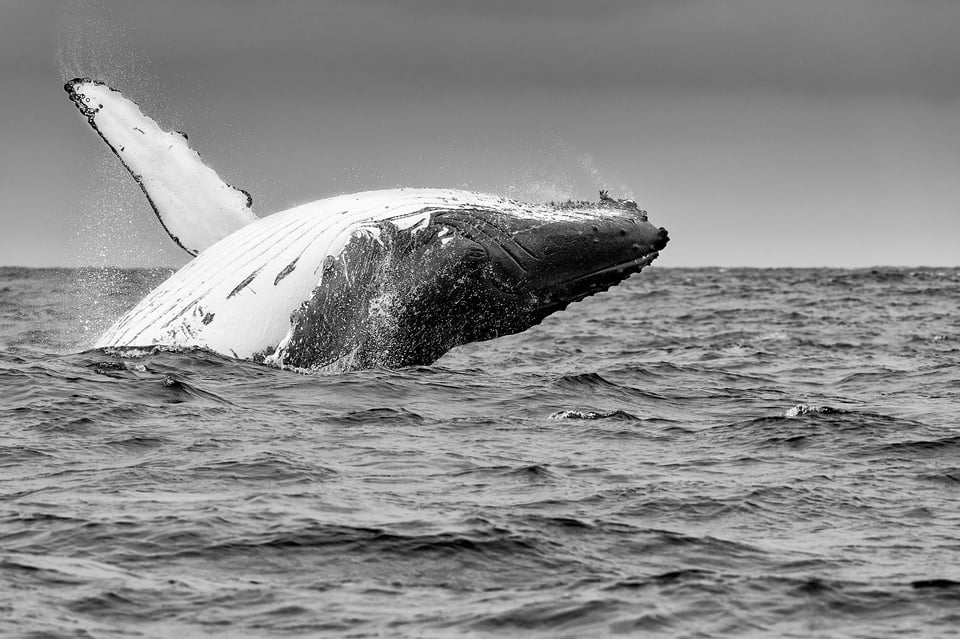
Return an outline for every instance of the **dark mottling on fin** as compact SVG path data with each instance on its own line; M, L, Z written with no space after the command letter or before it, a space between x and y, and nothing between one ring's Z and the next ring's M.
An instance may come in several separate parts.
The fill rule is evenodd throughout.
M144 193L160 224L174 242L192 256L196 256L198 252L187 247L182 243L178 236L172 234L163 219L155 203L146 188L140 175L134 173L126 163L120 153L103 134L96 123L95 116L104 107L101 103L95 108L87 105L77 90L77 86L84 83L88 83L98 86L103 86L113 92L118 93L114 88L108 87L101 81L84 78L76 78L67 82L64 87L70 98L86 118L89 124L119 159L121 163L131 174ZM248 206L252 200L248 197ZM125 147L121 147L120 152Z
M278 285L280 281L288 275L294 270L299 259L299 256L281 270L277 275L274 282L274 286Z
M229 299L238 293L252 282L255 277L260 273L260 268L249 275L232 290L228 295L226 299Z
M206 313L202 320L201 320L204 325L209 325L213 320L216 314L212 313L208 312L209 313Z
M253 204L253 200L252 196L249 192L244 189L239 188L231 186L231 187L243 193L246 197L246 208L252 208Z

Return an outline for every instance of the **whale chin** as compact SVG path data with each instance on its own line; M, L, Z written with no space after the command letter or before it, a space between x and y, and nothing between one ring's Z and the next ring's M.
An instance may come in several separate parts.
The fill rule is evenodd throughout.
M542 309L547 315L564 309L572 303L578 302L596 294L604 292L642 270L653 262L660 255L658 250L642 257L606 267L594 272L572 278L559 284L544 297Z

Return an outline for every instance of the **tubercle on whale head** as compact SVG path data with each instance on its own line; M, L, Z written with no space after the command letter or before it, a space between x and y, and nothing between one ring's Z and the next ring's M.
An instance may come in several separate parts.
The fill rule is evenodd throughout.
M647 221L648 217L647 211L639 208L638 202L630 198L615 198L610 196L608 190L599 190L599 202L594 202L583 200L574 200L570 199L561 202L551 201L548 205L559 210L587 210L592 209L601 210L620 211L626 214L634 214L643 221Z

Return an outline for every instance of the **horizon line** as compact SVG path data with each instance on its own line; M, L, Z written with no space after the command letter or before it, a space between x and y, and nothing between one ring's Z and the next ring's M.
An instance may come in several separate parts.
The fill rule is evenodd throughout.
M904 270L909 269L955 269L960 268L960 264L946 265L915 264L911 265L895 264L874 264L858 266L827 265L814 266L806 265L771 265L765 266L745 265L652 265L647 268L655 268L660 270L681 269L716 269L739 270L749 269L762 270L793 269L826 269L849 270L894 269ZM20 265L0 265L0 269L47 270L167 270L178 271L182 266L161 265L145 266L89 265L72 266L66 265L31 266Z

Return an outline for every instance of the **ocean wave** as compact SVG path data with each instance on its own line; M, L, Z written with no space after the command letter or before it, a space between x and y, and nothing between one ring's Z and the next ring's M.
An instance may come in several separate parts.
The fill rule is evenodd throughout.
M653 269L609 294L579 303L527 333L457 348L434 365L323 376L301 375L196 349L86 350L102 320L138 298L155 279L150 273L0 270L0 554L1 635L293 635L426 636L517 634L546 637L639 634L723 636L937 636L954 628L959 578L953 500L958 479L955 405L960 379L954 351L960 270L730 269ZM107 285L99 306L77 303L93 283ZM666 291L650 306L650 290Z

